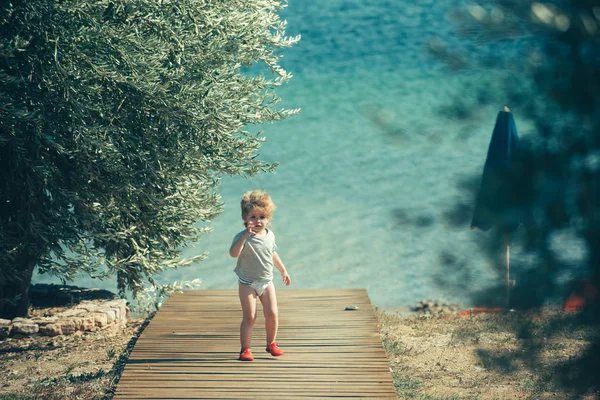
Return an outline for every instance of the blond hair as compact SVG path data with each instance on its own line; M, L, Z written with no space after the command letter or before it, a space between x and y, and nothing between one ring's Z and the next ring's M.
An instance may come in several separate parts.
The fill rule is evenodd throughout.
M271 219L272 215L276 208L275 205L266 191L254 190L245 193L242 197L240 202L242 215L242 218L244 218L253 210L263 213L267 218Z

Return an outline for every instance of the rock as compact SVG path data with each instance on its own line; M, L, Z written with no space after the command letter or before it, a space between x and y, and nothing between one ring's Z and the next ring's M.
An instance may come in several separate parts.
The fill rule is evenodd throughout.
M441 316L450 315L458 312L461 308L457 305L448 303L442 300L433 300L429 299L424 301L420 301L411 309L416 313L423 315L434 316Z
M80 304L66 310L55 309L56 314L51 316L38 316L31 318L16 318L11 321L0 319L0 340L10 340L9 336L24 337L38 335L50 336L69 335L79 332L92 331L99 329L120 329L126 322L128 310L126 300L112 298L108 301L100 300L82 300ZM82 290L81 293L90 293L94 290ZM46 286L45 290L49 290Z
M108 325L108 317L105 313L99 312L95 312L91 314L94 319L94 323L96 327L101 328L102 328Z
M7 325L9 326L0 326L0 340L3 340L8 337L11 333L12 329L12 325Z
M12 334L18 334L29 335L34 334L39 332L39 327L37 324L29 322L17 322L15 323L13 319L12 330Z
M41 326L40 327L39 333L46 336L55 336L62 335L63 333L60 325L54 324L50 324Z
M77 311L78 310L82 310L86 312L90 312L94 311L99 307L89 301L83 301L82 303L76 306Z
M103 311L105 312L103 313L107 316L107 320L109 324L110 324L117 320L116 311L112 309L107 309Z
M74 318L79 316L82 315L82 311L77 309L78 308L74 308L61 313L60 312L61 317L66 318Z
M118 300L114 300L106 303L105 305L110 308L116 310L116 318L120 321L124 321L126 318L127 309L126 305L126 301L124 299L120 299Z
M39 317L35 318L33 318L32 317L31 322L38 324L40 327L46 325L55 323L58 319L57 317Z
M77 319L79 322L79 330L82 331L90 331L95 329L95 321L93 316L84 316Z
M70 319L62 319L64 320L59 320L56 324L60 329L63 335L69 335L73 333L77 330L78 330L74 321Z

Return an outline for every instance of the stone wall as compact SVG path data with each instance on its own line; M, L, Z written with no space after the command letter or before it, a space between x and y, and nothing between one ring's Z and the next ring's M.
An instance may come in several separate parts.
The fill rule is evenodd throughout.
M82 301L72 308L48 317L18 318L11 320L0 319L0 340L9 337L20 337L36 335L52 336L63 335L68 335L78 332L100 330L124 326L126 322L128 308L124 299L118 299L109 301L99 300Z

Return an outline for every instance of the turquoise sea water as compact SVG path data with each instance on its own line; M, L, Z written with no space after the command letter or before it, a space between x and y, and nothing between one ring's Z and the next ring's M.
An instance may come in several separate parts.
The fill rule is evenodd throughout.
M436 36L448 42L475 46L459 36L448 14L453 7L464 7L467 2L450 0L330 0L326 2L292 0L282 15L288 22L288 36L303 35L298 45L285 51L282 64L295 78L278 91L286 108L302 108L302 113L282 122L262 127L268 140L259 152L262 160L280 162L276 175L260 175L251 179L224 177L220 190L225 204L225 212L209 224L215 229L194 248L185 249L186 256L209 250L209 259L193 267L173 271L161 278L162 283L200 278L203 288L237 288L237 283L233 270L236 261L227 254L233 235L243 228L239 208L239 196L249 189L266 189L278 206L271 228L277 234L278 250L292 277L292 288L366 288L374 304L386 308L405 306L425 298L441 298L468 305L470 289L479 290L501 279L490 270L491 262L479 251L474 239L485 233L470 230L468 223L456 229L445 222L444 213L459 201L470 199L470 194L458 186L459 179L481 173L497 112L505 104L506 96L500 85L484 106L473 106L468 119L448 111L457 100L473 98L478 88L499 82L502 71L478 68L454 73L427 52L427 41ZM451 250L464 269L449 269L441 260L441 254ZM531 125L513 109L521 137L532 133ZM75 284L113 289L116 284L81 278ZM519 249L513 249L514 263L519 261ZM47 277L35 276L34 281L48 281ZM506 52L515 44L502 43ZM279 281L275 282L279 290L285 290ZM461 284L467 275L469 285Z

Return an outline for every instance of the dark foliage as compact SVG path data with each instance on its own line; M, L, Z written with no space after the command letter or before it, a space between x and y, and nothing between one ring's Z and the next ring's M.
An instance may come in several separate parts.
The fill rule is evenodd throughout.
M431 49L443 58L448 54L461 54L462 68L494 68L511 73L504 85L511 109L535 122L536 134L521 141L514 170L510 172L517 183L512 189L522 197L532 217L514 238L535 261L523 266L512 294L512 306L520 310L539 307L563 293L564 285L559 278L570 271L586 271L585 275L600 289L600 2L596 0L551 1L547 2L497 0L456 11L457 29L468 37L476 38L481 46L513 41L517 50L512 53L492 54L484 66L467 52L438 45ZM555 371L562 385L573 390L573 398L597 389L600 378L597 362L599 345L597 339L586 354ZM585 256L575 261L565 260L551 244L559 237L582 244ZM589 304L577 322L597 328L600 317L598 304ZM462 203L447 214L453 222L464 222L473 209ZM502 283L496 289L474 294L474 302L482 304L502 295ZM490 256L497 260L499 248L491 243L502 243L501 233L496 231L485 245ZM489 103L490 94L483 89L475 100L484 105ZM530 349L526 353L533 363L542 348ZM497 365L503 365L501 356Z

